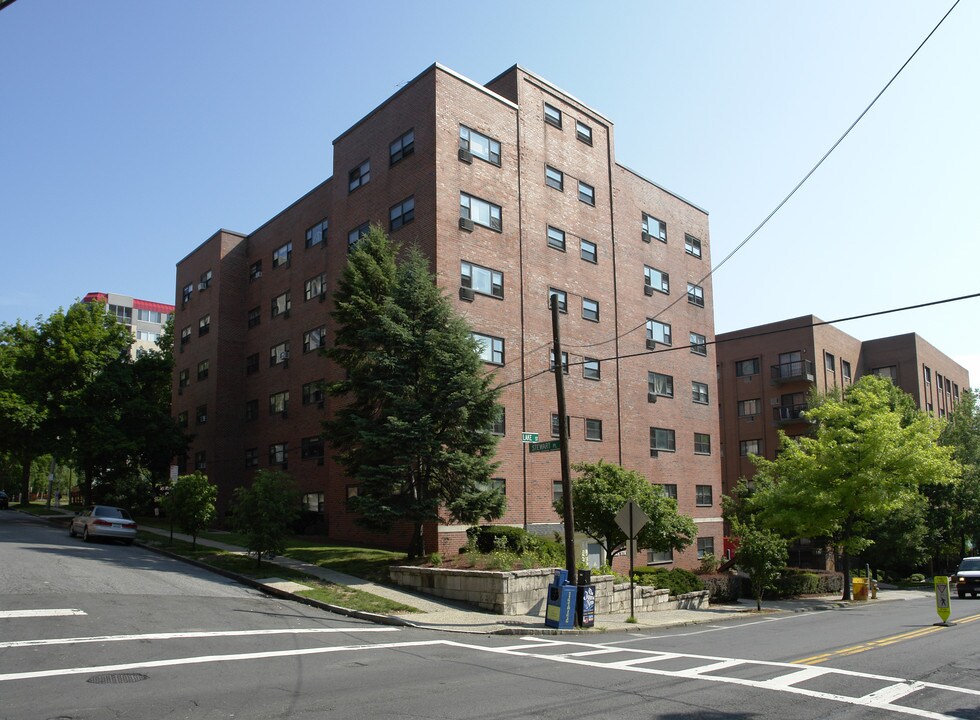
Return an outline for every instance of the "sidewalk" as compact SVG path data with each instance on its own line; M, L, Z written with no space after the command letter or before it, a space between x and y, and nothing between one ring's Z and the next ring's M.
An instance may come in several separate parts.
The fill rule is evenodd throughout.
M627 623L628 614L597 615L594 628L583 630L555 630L545 626L543 614L506 616L486 612L461 603L390 587L286 557L279 556L268 562L272 573L275 566L290 568L335 584L343 585L386 598L417 609L417 613L400 613L388 616L381 616L313 602L292 594L304 586L272 577L256 581L225 572L221 573L280 597L290 597L328 610L383 623L451 632L481 634L548 634L591 633L607 631L640 632L689 625L721 622L744 615L766 615L874 605L878 602L917 599L930 596L929 591L884 589L878 591L878 599L865 602L845 602L837 595L810 597L787 600L764 601L762 613L756 613L754 601L744 600L736 604L721 604L698 610L670 610L639 614L636 623ZM245 548L199 537L196 544L245 555ZM140 530L165 537L171 535L168 530L143 526ZM36 516L40 519L55 519L72 513L52 509L52 516ZM151 550L190 562L161 548L146 547ZM174 538L188 542L193 539L188 535L175 532Z

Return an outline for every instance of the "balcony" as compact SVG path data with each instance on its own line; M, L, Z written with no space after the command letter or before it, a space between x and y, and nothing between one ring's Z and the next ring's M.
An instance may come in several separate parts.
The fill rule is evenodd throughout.
M778 406L772 408L774 422L778 425L786 425L791 423L804 422L808 422L806 418L801 414L808 409L808 405L805 403L798 404Z
M771 368L772 379L777 383L784 383L803 380L809 382L813 382L815 378L812 360L802 360L772 365Z

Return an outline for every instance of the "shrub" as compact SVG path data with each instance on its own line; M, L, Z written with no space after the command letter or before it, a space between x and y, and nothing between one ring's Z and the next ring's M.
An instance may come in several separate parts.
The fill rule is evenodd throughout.
M670 594L674 596L705 589L705 584L692 572L678 568L669 569L657 567L642 567L634 569L634 577L636 582L641 585L651 586L669 590Z
M428 562L434 567L440 567L443 563L443 557L441 553L437 552L434 552L429 555Z
M534 536L529 533L522 528L502 525L486 525L472 527L466 530L468 539L474 542L477 550L483 553L490 553L502 548L498 546L497 539L501 538L507 550L513 553L521 554L533 548Z
M539 536L532 535L531 538L532 543L529 551L536 556L538 564L545 566L564 566L565 558L564 544L560 541Z
M714 555L710 553L705 553L701 559L697 574L702 575L711 575L717 573L720 563L719 559Z
M714 573L716 574L701 575L700 578L709 592L709 600L712 602L734 602L739 599L741 592L741 580L743 579L736 575L728 573Z
M795 597L802 595L823 594L832 594L841 592L843 588L843 577L841 573L827 571L811 570L795 568L783 568L774 584L774 589L768 594L772 599ZM741 597L752 597L752 593L748 578L742 578Z
M925 580L925 575L918 573L913 573L909 578L909 582L916 584L923 583Z

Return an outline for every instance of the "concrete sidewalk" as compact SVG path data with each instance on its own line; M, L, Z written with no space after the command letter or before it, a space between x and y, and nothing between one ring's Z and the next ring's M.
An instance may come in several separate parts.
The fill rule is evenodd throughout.
M928 598L933 594L922 590L879 590L877 600L858 602L841 601L839 595L800 598L788 600L764 601L761 613L756 612L754 601L743 600L735 604L719 604L698 610L669 610L644 613L637 616L635 623L629 623L627 614L597 615L594 628L582 630L555 630L545 626L543 614L502 616L459 603L383 585L286 557L278 557L268 561L272 575L276 566L289 568L329 582L354 588L415 608L419 612L403 612L384 617L317 603L311 603L329 610L389 624L460 633L489 634L542 634L591 633L607 631L643 632L687 625L718 623L738 617L871 606L878 602ZM256 582L245 578L241 580L280 597L293 597L303 602L311 602L292 594L304 588L301 584L283 581L279 578L269 577ZM238 554L247 554L243 547L199 537L196 544ZM142 526L142 531L165 537L171 536L168 530ZM56 521L72 513L53 509L52 516L36 516ZM192 540L189 535L175 532L173 538L188 542ZM165 548L149 548L168 554Z

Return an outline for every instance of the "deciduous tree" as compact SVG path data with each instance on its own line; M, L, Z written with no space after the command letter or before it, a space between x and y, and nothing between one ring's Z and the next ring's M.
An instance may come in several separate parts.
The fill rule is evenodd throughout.
M179 476L166 497L164 505L167 514L172 516L174 523L184 532L192 536L192 546L196 550L196 536L214 519L216 510L217 487L210 482L206 476L199 472L191 474Z
M292 479L288 474L280 471L260 470L256 474L250 486L235 488L232 505L232 523L236 531L245 536L247 549L256 555L257 565L261 565L262 556L280 555L284 550L291 525L298 516L300 509L299 496Z

